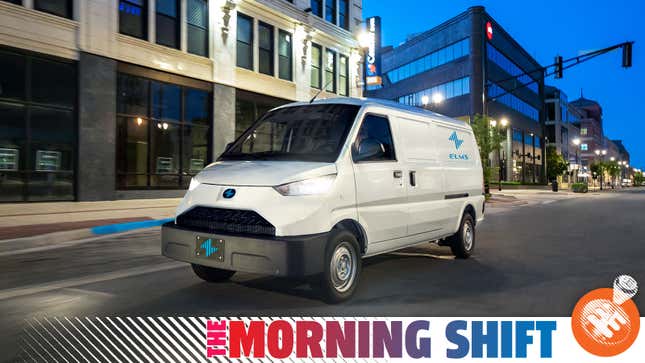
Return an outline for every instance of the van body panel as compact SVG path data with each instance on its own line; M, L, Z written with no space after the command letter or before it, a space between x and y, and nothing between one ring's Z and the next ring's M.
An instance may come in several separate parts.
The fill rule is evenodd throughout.
M198 180L202 183L221 185L238 186L275 186L287 183L336 173L336 165L333 163L292 161L288 162L282 161L259 161L219 161L209 165L199 173Z
M318 100L312 105L345 104L359 106L352 124L345 123L346 137L338 147L336 160L314 161L288 160L290 148L276 150L286 159L270 159L271 154L254 156L247 159L228 159L215 162L198 174L176 211L177 217L197 207L255 212L274 227L275 236L231 236L216 231L205 235L229 240L233 243L225 264L194 259L194 240L197 235L204 236L204 232L185 229L175 223L162 227L162 252L172 258L219 268L284 276L299 276L321 272L327 235L342 220L356 221L364 233L365 250L364 257L376 255L420 243L448 237L458 231L463 213L469 205L474 208L477 223L482 222L485 198L482 194L482 166L473 131L467 123L426 111L383 101L351 99ZM363 121L369 114L388 120L394 157L357 162L353 158L353 152L358 144ZM275 188L281 185L308 180L328 175L336 175L328 190L310 194L284 195ZM310 118L312 127L319 142L333 127ZM287 130L300 128L297 135L307 141L308 132L297 116L288 120ZM310 103L294 103L274 109L279 110L290 107L308 107ZM278 143L294 134L282 134L275 139ZM227 189L234 189L233 197L224 195ZM238 151L235 157L243 158L244 154ZM308 268L298 268L297 264L306 264ZM299 110L284 110L295 115ZM376 143L382 148L385 156L385 145ZM268 134L257 133L260 138ZM241 137L236 143L245 142Z

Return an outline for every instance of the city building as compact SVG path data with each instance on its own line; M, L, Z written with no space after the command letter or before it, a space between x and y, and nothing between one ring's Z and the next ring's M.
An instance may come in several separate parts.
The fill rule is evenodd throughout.
M570 103L575 107L583 111L583 117L579 119L580 145L580 156L582 169L585 174L589 174L589 166L601 156L596 153L597 150L601 151L605 149L603 129L602 108L598 102L582 97Z
M584 111L579 109L568 102L567 95L561 90L551 86L545 86L545 106L546 110L545 119L545 123L547 146L553 146L558 153L569 163L569 173L563 176L561 181L565 182L569 182L571 178L576 181L580 168L580 131L578 126L581 120L585 115Z
M192 176L217 157L232 140L268 109L291 101L308 100L324 88L320 97L361 96L360 50L354 35L362 20L362 0L12 0L0 2L0 112L0 201L99 200L176 196L183 194Z
M544 75L540 64L480 6L476 6L429 30L411 37L401 45L381 48L382 87L368 90L368 96L393 100L410 105L429 108L439 113L466 120L472 120L478 114L485 114L497 121L497 125L506 124L507 142L500 154L503 179L524 182L542 182L544 173L544 109ZM498 165L496 154L491 156L493 165Z

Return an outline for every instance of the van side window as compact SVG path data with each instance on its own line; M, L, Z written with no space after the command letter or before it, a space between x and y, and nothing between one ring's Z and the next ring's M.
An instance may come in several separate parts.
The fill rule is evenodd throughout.
M390 126L387 118L374 115L366 115L363 121L357 137L352 148L352 154L354 162L375 161L392 161L396 160Z

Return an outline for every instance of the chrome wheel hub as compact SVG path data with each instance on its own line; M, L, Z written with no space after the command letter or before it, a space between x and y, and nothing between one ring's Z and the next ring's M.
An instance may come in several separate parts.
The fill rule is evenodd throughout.
M330 262L330 269L331 281L335 289L340 292L344 292L350 289L353 284L355 278L357 267L357 259L353 252L353 250L348 242L341 242L335 249Z
M473 248L474 232L471 223L468 222L464 224L463 239L464 249L468 251L469 251Z

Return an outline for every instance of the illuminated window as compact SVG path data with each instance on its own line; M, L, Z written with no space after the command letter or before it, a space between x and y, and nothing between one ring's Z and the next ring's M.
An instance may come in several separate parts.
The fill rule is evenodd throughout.
M588 151L588 144L584 143L582 144L581 145L581 150L584 151Z
M587 128L581 128L580 133L580 135L587 135L588 133L588 132Z

